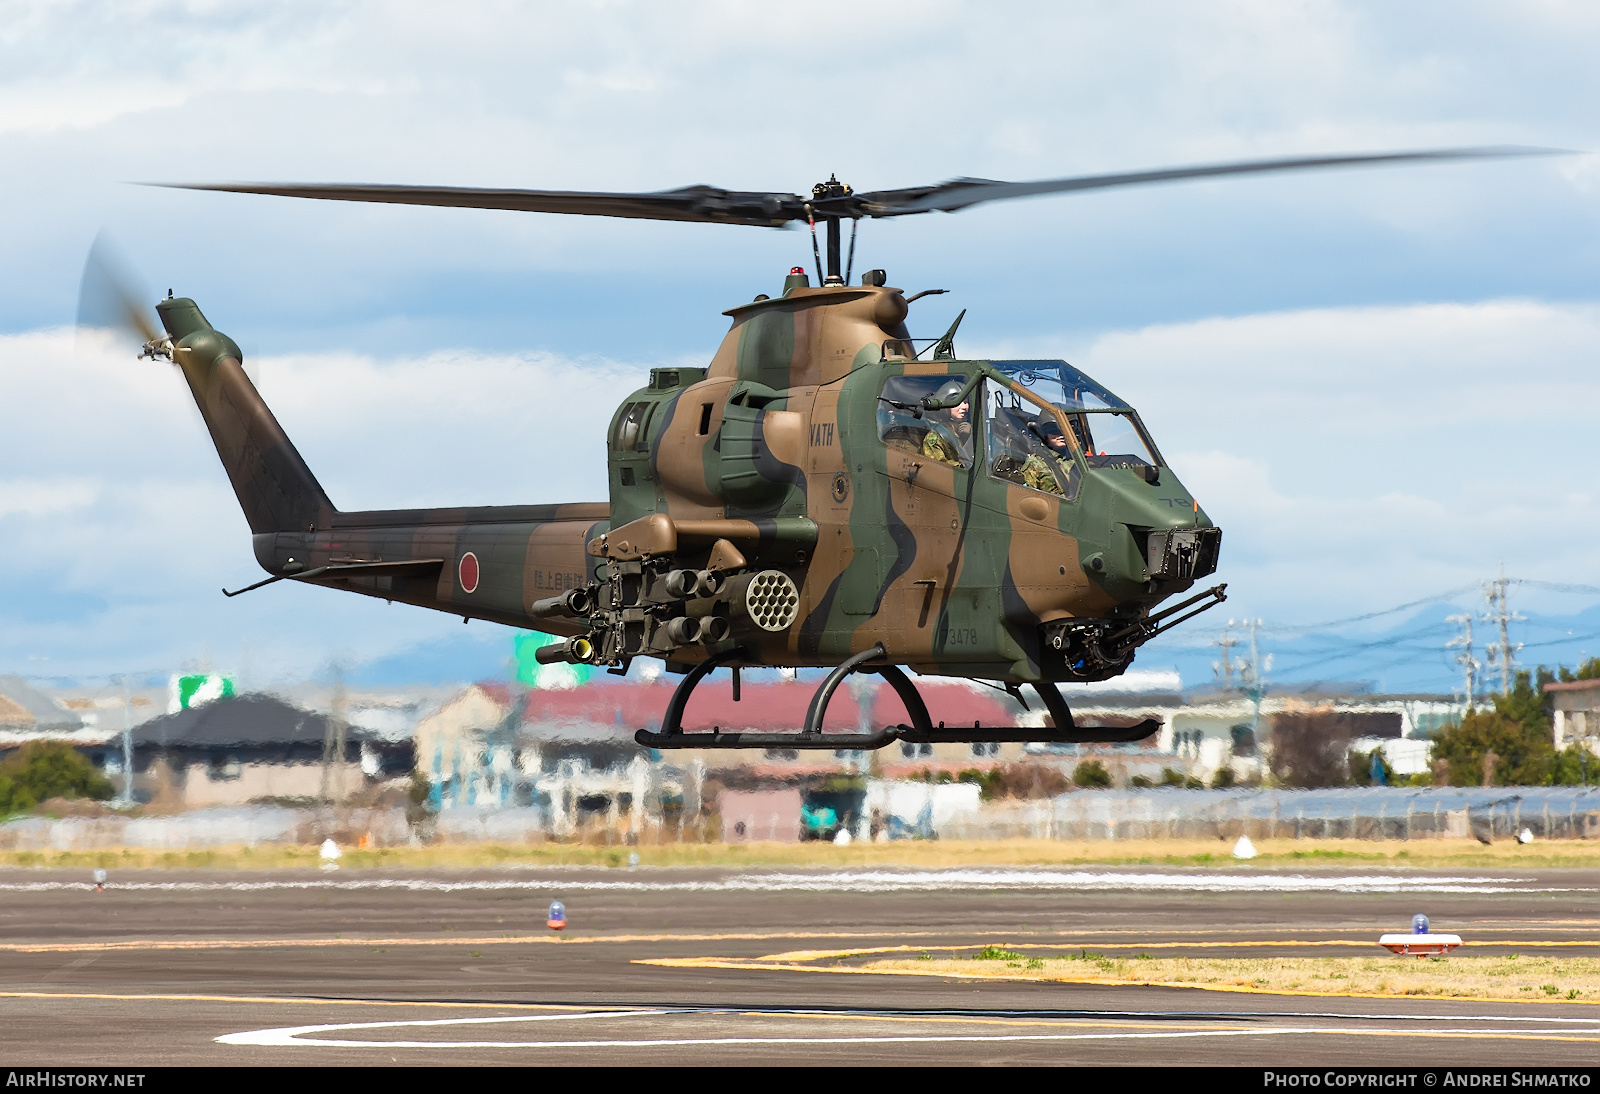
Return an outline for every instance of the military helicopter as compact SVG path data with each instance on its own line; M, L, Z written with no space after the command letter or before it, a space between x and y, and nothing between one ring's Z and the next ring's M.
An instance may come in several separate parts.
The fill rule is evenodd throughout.
M656 731L638 730L644 747L877 749L895 742L1133 742L1159 730L1155 719L1126 727L1076 725L1058 683L1106 680L1126 670L1141 645L1226 599L1220 584L1161 608L1216 570L1222 534L1165 460L1134 406L1065 361L963 359L954 347L964 310L938 339L913 338L906 322L914 302L875 268L851 283L859 220L958 210L992 200L1221 176L1536 154L1546 150L1497 147L1273 159L1020 183L964 178L936 185L858 194L833 176L806 195L730 191L704 186L650 193L589 193L378 185L276 184L161 184L249 194L778 227L808 225L818 280L793 266L777 291L726 310L732 326L706 368L654 368L648 384L621 400L607 431L609 495L607 502L354 512L336 509L245 373L238 344L212 326L193 299L169 297L156 305L163 334L128 300L126 314L146 329L143 356L167 358L183 372L249 523L256 559L270 576L229 596L289 579L558 635L538 659L604 666L623 674L635 657L657 657L683 676ZM732 668L735 699L742 666L830 668L795 733L686 732L681 725L692 690L718 665ZM1035 691L1053 722L1046 729L937 724L904 669ZM827 705L840 682L856 671L879 673L902 699L911 723L858 733L823 732ZM851 221L849 255L841 265L842 222Z

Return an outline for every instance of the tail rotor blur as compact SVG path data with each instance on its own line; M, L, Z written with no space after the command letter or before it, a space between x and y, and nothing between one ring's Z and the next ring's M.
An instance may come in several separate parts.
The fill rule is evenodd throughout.
M80 333L89 330L107 331L120 339L133 335L145 347L141 356L154 354L167 339L156 323L151 307L146 301L151 299L138 277L105 232L101 231L96 237L87 257L80 287L77 315L77 326Z

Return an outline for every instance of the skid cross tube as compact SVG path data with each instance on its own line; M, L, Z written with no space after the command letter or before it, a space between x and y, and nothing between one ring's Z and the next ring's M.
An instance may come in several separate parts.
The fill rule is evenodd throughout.
M838 685L849 675L866 663L884 658L887 654L882 644L878 643L868 650L853 655L834 668L814 694L809 705L801 736L812 737L820 735L827 706Z
M682 735L681 723L690 694L698 684L720 664L745 654L744 646L737 646L731 649L713 654L690 670L676 688L664 715L660 733L649 736L671 737ZM639 734L641 744L645 743L641 737L649 732L642 729Z
M875 671L896 691L912 720L911 727L899 725L900 739L908 739L906 733L930 733L934 730L928 710L919 692L901 669L891 663L876 667Z
M1058 688L1050 681L1033 684L1056 724L1052 727L1002 726L998 727L934 725L920 693L898 665L872 663L887 656L881 644L850 657L832 671L811 699L804 728L800 733L723 732L717 726L709 733L683 733L681 723L690 693L718 665L745 655L743 646L712 655L689 671L676 689L666 711L660 732L639 729L634 738L639 745L652 748L780 748L802 750L876 750L901 740L907 743L1124 743L1142 740L1160 729L1161 721L1149 718L1131 727L1078 726ZM839 683L854 671L876 672L897 692L913 724L900 724L870 733L822 733L822 724L828 704Z

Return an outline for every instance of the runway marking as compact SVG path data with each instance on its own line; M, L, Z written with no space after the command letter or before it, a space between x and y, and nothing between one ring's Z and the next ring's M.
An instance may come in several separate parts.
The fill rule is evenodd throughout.
M345 947L418 947L730 941L759 941L785 939L972 938L971 930L902 930L891 931L739 932L666 934L562 935L553 934L432 938L328 938L155 940L129 939L51 943L0 943L0 953L75 953ZM1048 932L997 929L983 932L990 938L1007 938L1007 945L1017 949L1067 949L1091 945L1115 949L1206 949L1295 947L1374 947L1376 939L1204 940L1184 940L1153 942L1108 942L1100 932L1056 937L1054 941L1016 942L1011 939L1049 937ZM1530 949L1570 947L1600 947L1600 940L1493 939L1465 941L1462 948L1514 947ZM903 945L835 951L796 951L760 958L804 960L813 952L826 956L930 949L970 949L979 944L964 942L953 945Z
M365 1030L457 1027L532 1022L577 1021L594 1018L683 1016L704 1019L706 1009L685 1010L589 1011L559 1015L523 1015L382 1022L303 1025L240 1032L216 1037L217 1043L258 1047L300 1047L393 1049L511 1048L515 1049L638 1048L744 1046L1058 1042L1066 1041L1173 1040L1218 1037L1337 1035L1569 1041L1593 1043L1600 1038L1600 1028L1592 1025L1580 1031L1562 1026L1562 1020L1531 1019L1547 1023L1553 1028L1465 1029L1457 1028L1369 1029L1347 1026L1286 1026L1269 1028L1047 1033L899 1034L828 1036L771 1036L581 1040L386 1040L319 1037L311 1035ZM1433 1016L1357 1015L1349 1018L1386 1021L1508 1021L1500 1016ZM845 1016L814 1012L724 1012L770 1019L778 1016L817 1021L847 1017L858 1020L874 1020L869 1012Z
M244 892L315 890L438 892L494 891L629 892L785 892L789 891L872 892L1024 889L1097 889L1213 892L1484 893L1595 892L1593 888L1530 886L1534 879L1509 877L1421 876L1394 874L1321 875L1249 873L1182 873L1000 869L955 869L947 870L877 870L804 873L743 874L705 881L587 880L570 878L443 881L414 878L363 878L212 882L121 882L109 885L107 891L156 892ZM90 882L41 881L0 883L0 892L91 891Z
M908 969L878 969L839 965L827 966L780 961L784 954L747 960L714 957L662 958L635 958L630 963L666 967L714 969L734 971L793 971L815 973L926 977L950 979L988 979L1025 983L1054 983L1117 987L1150 987L1188 989L1230 993L1323 998L1356 998L1394 1000L1417 1000L1415 996L1372 993L1258 988L1247 986L1192 982L1055 976L1041 977L1022 977L999 971L978 970L960 972ZM1549 998L1461 997L1460 1002L1485 1002L1551 1005ZM806 960L819 960L859 955L872 952L888 952L883 950L800 951L816 954ZM1598 1006L1600 1000L1563 1000L1560 1005ZM1017 946L1031 949L1050 948L1041 946ZM921 947L894 947L895 951ZM976 946L955 947L968 950ZM1450 1000L1456 997L1433 997Z
M571 1005L491 1002L415 1001L325 997L234 996L209 994L153 993L118 994L114 993L25 991L0 990L0 998L123 1001L142 1002L204 1002L288 1005L326 1005L388 1007L504 1009L521 1010L568 1010ZM612 1008L595 1004L591 1009L624 1011L630 1008L620 1006Z
M1112 950L1261 948L1313 947L1353 947L1371 950L1378 946L1374 939L1294 940L1183 941L1110 943L1089 939L1065 940L1053 942L1014 942L1005 931L984 932L992 938L1006 938L1005 946L1017 950L1051 950L1079 948L1086 945L1096 945ZM763 961L807 961L848 955L935 950L959 950L981 948L979 942L953 946L928 946L911 944L830 951L801 950L763 956L755 959ZM1600 949L1600 940L1558 941L1519 940L1463 941L1462 948L1506 947L1513 946L1526 950L1553 947L1585 946Z
M0 951L25 953L166 950L198 950L315 947L446 946L607 943L730 941L756 941L783 939L837 939L970 936L971 931L924 930L873 931L820 931L627 934L619 935L580 935L545 933L534 935L434 938L358 938L159 940L112 940L66 943L0 943Z

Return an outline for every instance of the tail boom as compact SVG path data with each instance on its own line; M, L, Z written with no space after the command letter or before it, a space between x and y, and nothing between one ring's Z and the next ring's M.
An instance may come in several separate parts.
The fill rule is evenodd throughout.
M192 299L162 300L156 308L170 339L170 356L183 373L251 529L255 556L269 574L481 619L561 633L577 633L577 622L530 615L532 603L591 582L595 560L584 551L587 542L605 530L607 503L342 512L336 509L246 374L238 344L211 326Z

